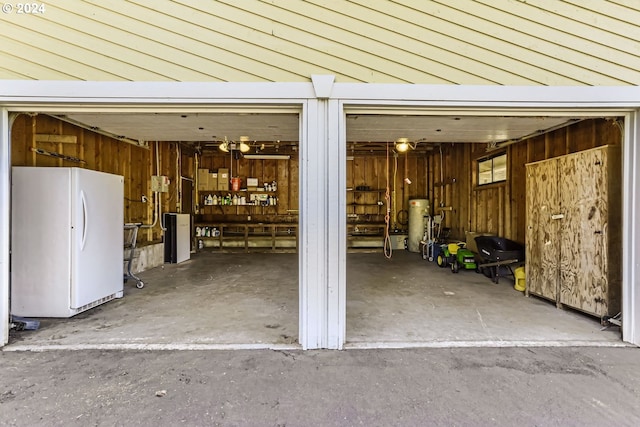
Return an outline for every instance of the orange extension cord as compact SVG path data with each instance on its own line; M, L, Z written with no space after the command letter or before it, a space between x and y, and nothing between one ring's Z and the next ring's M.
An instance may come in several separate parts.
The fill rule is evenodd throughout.
M384 254L387 259L391 259L393 250L392 248L389 231L390 226L391 198L390 194L389 177L389 143L387 143L386 148L386 185L385 200L387 208L385 218L385 233L383 251L384 249Z

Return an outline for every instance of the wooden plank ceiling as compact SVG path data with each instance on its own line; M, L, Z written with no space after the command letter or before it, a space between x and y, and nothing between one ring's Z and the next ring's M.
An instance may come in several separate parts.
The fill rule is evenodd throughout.
M311 74L334 74L338 82L531 85L640 85L640 3L636 0L583 1L579 0L379 0L241 0L138 0L106 2L102 0L58 0L47 4L43 14L0 13L0 79L127 81L276 81L287 82L308 81Z

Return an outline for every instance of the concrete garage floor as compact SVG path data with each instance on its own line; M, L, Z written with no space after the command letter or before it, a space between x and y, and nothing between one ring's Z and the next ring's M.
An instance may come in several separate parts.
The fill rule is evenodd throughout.
M298 349L298 259L296 254L234 254L205 251L194 255L191 260L180 264L169 264L138 274L145 282L144 289L136 289L132 281L125 285L125 297L105 304L69 319L41 319L41 328L36 331L12 331L6 350L81 349L200 349L257 348ZM513 279L502 278L498 284L470 270L456 274L423 260L419 254L396 251L390 261L380 253L354 253L347 256L347 348L388 347L549 346L622 346L619 327L602 330L598 319L568 310L560 310L547 301L526 297L513 289Z

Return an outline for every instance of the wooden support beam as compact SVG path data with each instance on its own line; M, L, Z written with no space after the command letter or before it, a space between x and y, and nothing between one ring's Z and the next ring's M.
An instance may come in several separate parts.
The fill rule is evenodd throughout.
M60 144L69 143L73 144L77 143L77 136L73 135L68 135L46 134L35 134L35 142L44 142Z

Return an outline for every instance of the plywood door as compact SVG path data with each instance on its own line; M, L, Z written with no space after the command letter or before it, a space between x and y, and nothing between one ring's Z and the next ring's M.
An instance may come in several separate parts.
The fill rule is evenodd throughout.
M559 158L560 184L560 197L565 216L562 220L560 254L560 304L572 307L600 316L608 312L607 299L609 258L607 249L608 225L607 153L605 149L594 149Z
M527 294L533 294L556 301L557 296L559 248L558 221L551 218L552 216L559 213L558 198L557 167L557 161L551 160L527 165L526 191L527 223L525 249Z

